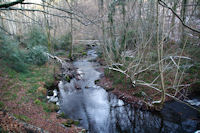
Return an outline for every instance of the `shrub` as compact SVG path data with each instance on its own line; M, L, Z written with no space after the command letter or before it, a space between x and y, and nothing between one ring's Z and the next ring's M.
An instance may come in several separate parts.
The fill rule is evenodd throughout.
M35 27L31 29L28 35L28 37L25 41L25 45L21 46L19 46L19 44L18 40L16 40L11 36L9 36L2 32L0 32L0 57L5 64L11 68L18 72L26 72L28 69L28 64L32 64L41 66L42 65L46 63L47 59L47 57L44 52L47 51L47 38L45 34L40 28L36 27Z
M61 39L58 39L58 44L56 45L54 45L54 49L59 50L68 50L71 43L71 37L70 33L68 33L66 34L59 38Z
M47 36L44 31L44 30L36 26L34 26L34 27L30 29L29 33L27 35L27 39L25 41L27 45L27 47L31 48L36 46L39 45L46 46L47 48L48 44L48 41Z
M34 48L29 49L28 53L27 54L27 62L31 64L39 65L40 66L46 63L47 59L48 59L44 52L47 51L45 47L40 45L36 46L32 47Z
M5 35L7 34L0 33L0 58L2 58L4 62L5 61L8 66L12 68L18 72L25 72L27 69L27 64L25 62L25 53L24 51L19 49L19 47L18 43L11 38L12 37Z

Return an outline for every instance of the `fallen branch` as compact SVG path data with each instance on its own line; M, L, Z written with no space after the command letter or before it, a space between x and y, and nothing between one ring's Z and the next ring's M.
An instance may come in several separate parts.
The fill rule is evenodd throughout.
M188 106L198 111L200 111L198 109L183 101L179 99L174 96L171 95L167 93L165 93L165 95L170 97L177 101L187 105ZM161 93L161 90L155 87L150 85L150 84L143 82L145 83L136 83L142 85L147 86ZM138 82L138 81L137 80L137 82Z

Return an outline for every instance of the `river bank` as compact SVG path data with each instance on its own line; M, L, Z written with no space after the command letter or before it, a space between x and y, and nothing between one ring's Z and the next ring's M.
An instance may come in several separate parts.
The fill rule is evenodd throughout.
M99 63L100 67L96 70L103 74L102 75L100 79L96 81L96 84L104 88L105 90L114 94L120 99L126 102L134 105L134 106L143 110L155 111L159 111L160 112L162 108L161 106L153 106L152 103L154 101L159 101L160 99L160 93L157 91L148 87L148 86L137 85L133 88L131 81L124 75L118 72L107 69L105 61L102 57L98 57L95 61ZM178 96L181 102L184 98L184 102L185 101L192 99L196 97L199 97L199 86L196 85L196 82L195 84L191 84L191 89L182 90L188 93L186 94L188 95L184 96L182 95ZM174 100L173 98L166 95L165 100L165 104ZM149 74L149 78L151 78L151 74ZM169 95L172 92L168 91ZM193 107L197 109L200 107ZM187 102L184 103L188 104Z
M97 85L97 81L101 82L106 87L110 88L109 84L112 84L106 79L102 80L103 78L103 67L96 62L97 54L96 50L94 49L88 51L86 56L77 60L73 63L81 77L80 79L73 79L69 82L59 82L60 98L60 107L61 111L71 119L79 120L80 126L89 131L90 132L107 133L114 132L112 133L125 132L134 132L139 133L143 132L168 133L166 132L180 133L184 132L188 133L196 131L199 127L199 122L198 111L194 110L183 104L173 101L165 104L162 110L158 112L154 110L150 111L142 107L144 106L140 99L131 99L132 97L126 101L127 96L123 91L119 92L115 89L111 88L112 91L106 92L111 89L102 88L98 83ZM131 93L127 91L126 94Z
M75 132L81 131L81 129L75 126L66 127L62 124L68 120L61 118L57 112L58 108L54 103L49 103L45 96L48 94L47 86L54 83L54 74L59 72L59 67L51 63L45 65L40 67L35 66L31 67L29 72L25 73L17 73L9 68L1 62L0 63L0 121L0 132L18 132L22 133L33 132L48 132L52 133Z
M68 72L69 67L62 68L60 73L59 68L51 64L37 68L33 68L31 73L21 75L5 69L2 69L1 74L2 83L0 89L2 97L0 99L2 101L0 114L1 128L9 131L24 132L39 130L38 132L78 132L83 131L81 127L82 127L90 132L108 133L129 132L134 132L138 133L145 132L161 132L166 133L170 131L176 133L180 133L184 132L189 133L200 129L199 122L199 116L198 112L181 103L173 102L166 103L163 109L158 112L154 110L148 111L149 109L142 100L142 97L133 96L134 91L130 89L127 90L119 88L126 86L123 84L117 87L112 85L114 84L110 78L105 76L106 73L103 66L99 65L97 59L98 55L95 49L90 49L85 56L80 58L73 62L73 71L76 67L76 75L71 77L64 74ZM58 110L56 104L47 103L46 95L54 95L53 90L58 90L58 104L60 108L60 115L55 112ZM58 76L61 75L66 75L60 79ZM27 126L27 123L34 126ZM33 127L30 130L29 127Z

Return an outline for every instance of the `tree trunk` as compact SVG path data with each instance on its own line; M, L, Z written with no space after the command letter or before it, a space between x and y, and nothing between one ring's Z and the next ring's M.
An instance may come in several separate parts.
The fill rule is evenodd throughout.
M181 15L182 17L183 22L185 23L186 19L186 10L187 10L186 6L188 2L187 0L183 0L182 3ZM185 29L183 25L181 23L181 47L182 47L185 41Z
M160 0L157 0L156 7L157 16L156 17L157 37L157 49L158 55L159 69L161 80L161 91L162 89L161 93L162 91L161 95L161 99L160 102L162 106L165 100L165 91L164 82L163 67L163 62L161 60L163 56L163 37L161 42L160 43L159 30L159 5L158 1ZM164 16L164 7L163 9L163 18ZM163 28L164 26L164 21L163 23ZM164 28L163 29L164 31Z
M73 15L74 14L70 13L70 46L69 57L72 61L73 57ZM72 9L72 5L73 3L70 4L68 0L65 0L67 3L69 7L71 12L73 12ZM72 2L74 1L69 1Z

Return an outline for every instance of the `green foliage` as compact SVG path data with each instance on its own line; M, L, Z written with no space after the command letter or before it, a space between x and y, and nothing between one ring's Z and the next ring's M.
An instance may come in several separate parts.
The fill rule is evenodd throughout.
M12 94L11 100L16 100L17 98L17 94L13 93L15 94Z
M141 90L135 93L133 93L134 96L139 97L145 97L147 94L143 91Z
M35 104L40 105L41 105L41 101L38 99L37 98L34 102Z
M11 37L6 35L1 32L0 33L0 58L2 58L4 62L5 61L8 66L12 68L18 72L23 72L27 71L27 64L25 62L25 53L24 51L19 49L19 47L18 43L11 38Z
M46 103L47 101L46 100L42 100L42 101L38 99L37 99L33 102L37 105L41 105L42 106L44 111L47 112L54 112L59 110L59 108L56 104L50 103Z
M35 26L36 27L34 27L29 31L27 39L25 40L26 46L28 49L26 59L27 59L27 63L41 66L42 65L46 63L47 59L46 54L45 56L44 52L47 51L48 41L47 36L44 31L40 28Z
M13 115L18 119L19 119L25 122L29 122L31 119L28 117L24 115L15 115L17 114Z
M131 30L127 31L127 37L126 38L127 46L129 49L133 49L135 47L136 43L136 30Z
M62 50L57 50L59 51L55 51L55 56L64 56L66 53L66 51Z
M16 40L10 36L9 36L2 32L0 32L0 57L5 64L16 71L17 72L27 72L29 64L39 65L40 66L46 63L47 59L47 56L43 53L48 50L47 49L46 44L47 46L47 40L44 33L40 30L34 27L28 35L28 37L25 42L26 46L20 46L18 40Z
M0 110L3 110L4 106L5 106L3 102L0 101Z
M82 44L78 45L74 45L73 48L74 55L73 55L76 59L78 57L87 55L87 51L85 45L80 45Z
M200 55L200 47L199 46L195 46L192 44L187 44L186 51L191 57L193 59L197 62L200 62L200 57L199 59Z
M77 126L80 124L80 121L76 120L74 120L73 124Z
M47 51L46 48L40 45L36 46L32 47L33 48L29 50L27 54L27 62L31 64L39 65L40 66L46 63L47 59L48 59L44 52Z
M47 48L48 44L48 40L47 36L44 31L44 30L36 26L32 27L34 28L31 28L27 36L27 38L25 42L26 42L28 48L31 48L39 45L44 46L46 46Z
M63 112L61 113L57 116L59 118L64 118L65 119L69 116L65 115Z
M54 49L57 50L68 50L70 46L71 42L71 37L70 33L67 33L58 39L58 43L54 45Z
M132 87L131 82L132 81L123 74L119 72L110 70L109 69L105 69L104 73L106 74L104 75L112 79L112 81L115 88L115 86L119 86L123 85L121 89L130 89ZM114 88L109 88L109 90L108 91L113 89Z

